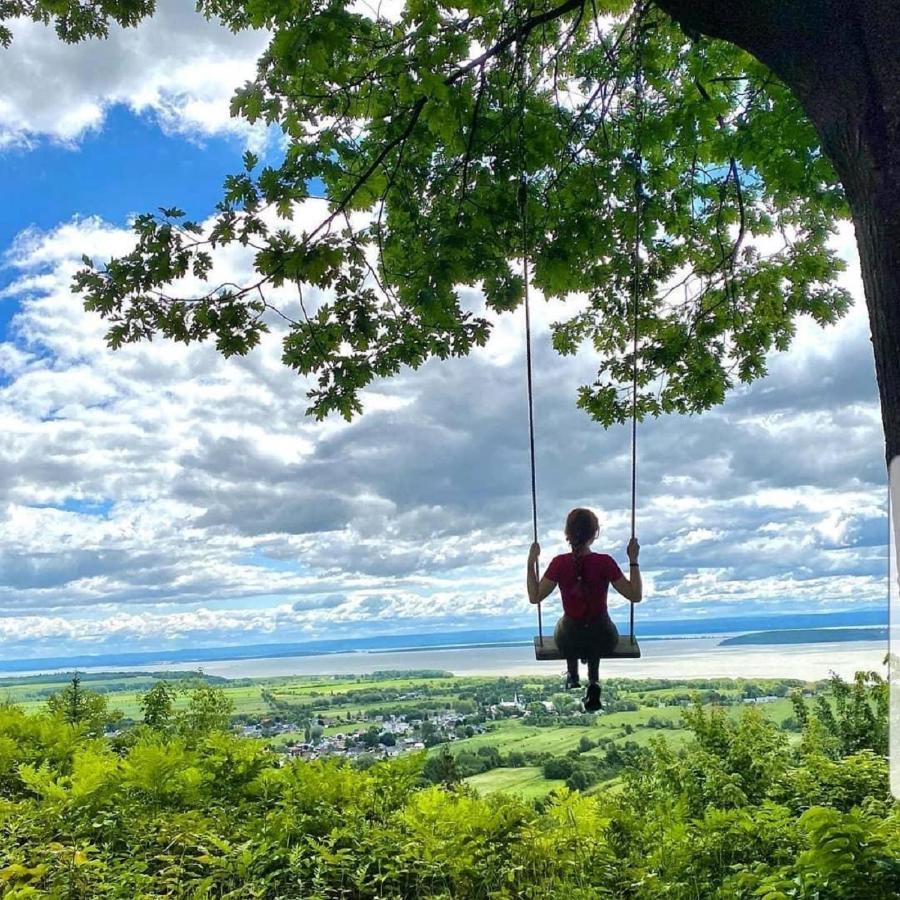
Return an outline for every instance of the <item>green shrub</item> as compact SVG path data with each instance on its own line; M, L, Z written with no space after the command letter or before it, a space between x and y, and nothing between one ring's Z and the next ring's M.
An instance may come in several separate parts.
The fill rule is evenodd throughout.
M810 709L797 747L755 708L742 709L737 719L698 706L684 714L694 739L677 751L655 736L648 746L609 746L606 754L541 758L546 777L566 779L568 785L536 804L501 794L483 798L460 782L462 766L489 768L500 758L495 751L407 755L361 767L337 760L287 761L256 743L216 729L184 733L141 726L121 752L56 715L26 715L14 707L0 706L0 896L14 900L28 898L288 898L378 900L406 898L594 900L598 898L821 898L879 900L900 896L900 806L889 796L887 760L874 747L858 748L862 733L840 723L853 715L851 698L833 715L837 744L827 744L824 717ZM861 694L878 714L877 685L867 681ZM619 774L614 789L595 783L615 770Z

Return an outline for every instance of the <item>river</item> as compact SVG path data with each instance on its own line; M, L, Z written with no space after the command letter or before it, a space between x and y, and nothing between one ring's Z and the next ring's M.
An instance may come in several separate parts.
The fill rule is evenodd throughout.
M776 677L809 680L825 679L833 672L845 678L860 670L882 671L888 643L879 641L757 646L718 646L724 635L713 637L644 640L641 645L643 656L640 660L611 660L602 662L601 673L612 677L682 679L729 677L756 678ZM523 645L498 645L462 648L397 651L362 651L311 656L205 661L199 665L205 673L232 678L340 674L365 674L380 670L444 670L460 675L541 674L552 675L563 671L563 662L535 662L532 647ZM195 666L187 662L127 666L128 671L186 670ZM110 671L110 666L96 669L86 668L80 671Z

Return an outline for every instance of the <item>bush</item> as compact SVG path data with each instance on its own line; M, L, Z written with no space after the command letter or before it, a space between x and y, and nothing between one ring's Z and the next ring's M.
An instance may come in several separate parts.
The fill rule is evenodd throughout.
M567 757L553 757L544 763L543 768L544 777L551 780L558 779L566 779L570 777L575 767L573 760Z
M647 727L655 729L673 729L677 726L671 719L659 717L655 715L651 715L647 721Z
M576 769L569 777L566 781L566 785L568 789L573 791L586 789L592 783L590 778L584 770Z
M684 715L693 740L676 752L658 735L645 749L632 742L608 749L606 756L542 757L545 775L568 783L536 804L500 794L482 797L459 783L461 764L484 766L497 758L494 753L410 754L391 761L285 761L254 742L214 731L193 739L140 726L118 756L107 743L58 718L0 705L0 880L3 896L88 898L175 897L463 898L512 897L588 900L598 897L819 897L831 900L889 900L900 895L900 807L888 793L888 762L876 748L841 750L862 739L861 729L842 718L858 716L864 700L879 717L880 687L870 682L833 712L836 735L829 735L816 709L808 710L801 743L795 744L756 708L742 709L738 718L697 706ZM616 791L578 794L615 767L620 768ZM869 742L882 740L879 720Z

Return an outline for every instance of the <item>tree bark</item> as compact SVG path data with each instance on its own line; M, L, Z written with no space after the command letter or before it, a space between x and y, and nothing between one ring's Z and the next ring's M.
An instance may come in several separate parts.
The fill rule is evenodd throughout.
M833 163L847 195L855 229L872 336L888 463L900 454L900 3L893 0L745 0L737 5L719 0L655 0L656 4L688 31L726 40L746 50L768 66L793 90L820 136L822 148Z
M896 167L892 177L872 178L873 184L870 190L848 189L859 253L869 316L886 443L887 464L900 455L900 167Z

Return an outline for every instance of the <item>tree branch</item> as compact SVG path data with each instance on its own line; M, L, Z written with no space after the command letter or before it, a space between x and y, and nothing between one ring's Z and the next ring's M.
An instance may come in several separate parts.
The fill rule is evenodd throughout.
M444 83L450 86L470 71L484 65L488 61L510 47L514 42L525 39L534 29L557 19L577 9L583 9L585 0L567 0L563 4L536 16L531 17L520 24L512 31L479 56L460 67L448 76Z
M461 218L463 206L468 192L468 174L480 112L486 85L485 71L482 67L479 80L479 86L473 111L465 152L462 172L460 180L460 195L457 212L456 221L458 227Z
M524 40L535 28L555 20L575 10L583 10L585 0L566 0L566 2L541 14L526 19L480 55L459 67L444 78L444 84L451 86L469 72L483 66L491 59L510 47L517 40ZM337 204L331 214L307 236L307 241L311 240L324 228L346 209L353 198L384 161L391 151L405 142L413 131L429 98L423 95L415 101L410 110L410 116L405 128L398 136L386 143Z

